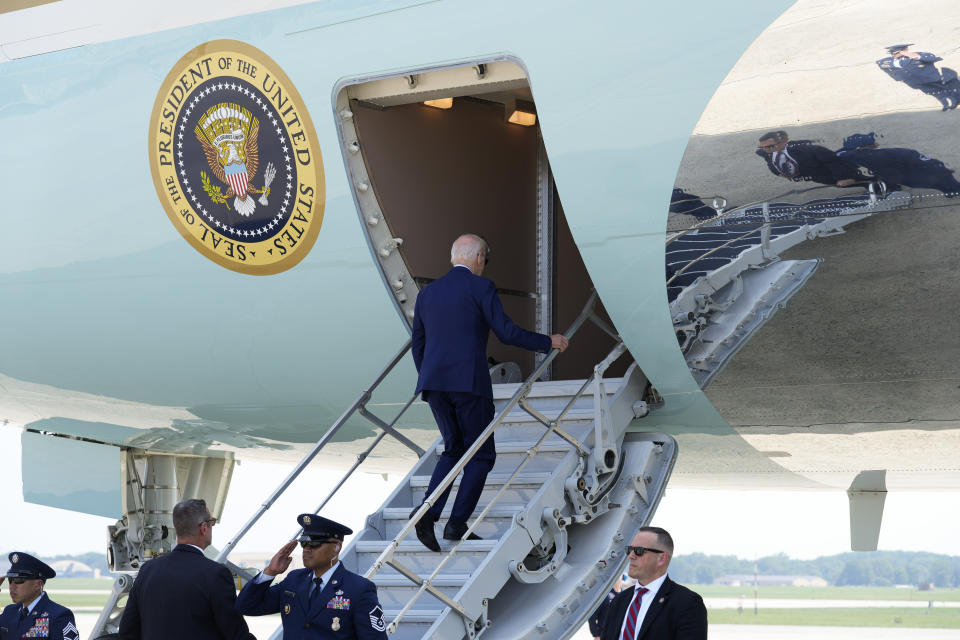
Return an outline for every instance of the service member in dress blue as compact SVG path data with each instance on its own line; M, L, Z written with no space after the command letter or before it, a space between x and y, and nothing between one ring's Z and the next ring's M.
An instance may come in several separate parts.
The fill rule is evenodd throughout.
M244 615L266 615L281 612L285 640L331 640L335 639L386 640L386 627L375 584L369 580L347 570L338 559L345 536L354 533L351 529L326 518L310 514L301 514L297 519L304 532L299 538L286 544L273 557L266 569L243 587L235 603L237 610ZM275 576L284 573L292 562L291 554L299 541L305 568L292 571L278 584L271 584Z
M901 185L913 188L926 188L939 190L949 197L960 195L960 184L954 176L954 171L946 166L942 161L925 155L914 149L893 147L889 148L878 148L874 131L867 134L854 134L844 139L843 147L837 152L838 156L867 169L884 182L889 190L897 190Z
M11 640L23 638L48 638L52 640L78 640L79 636L72 611L50 600L44 589L46 580L54 578L56 573L51 567L34 557L22 552L13 552L8 555L11 566L6 575L9 585L10 596L14 604L7 606L0 615L0 640Z
M886 48L890 56L877 60L878 66L894 80L903 82L908 86L933 96L941 103L942 111L956 109L960 100L960 81L955 70L945 67L938 70L935 64L943 59L929 52L916 52L909 50L910 44L898 44Z

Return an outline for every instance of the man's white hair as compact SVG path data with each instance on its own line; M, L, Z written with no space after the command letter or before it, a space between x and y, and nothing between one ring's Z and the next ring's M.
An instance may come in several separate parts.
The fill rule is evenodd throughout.
M451 248L451 264L466 264L473 260L481 251L485 253L488 252L488 246L485 240L479 236L474 234L464 234L456 239Z

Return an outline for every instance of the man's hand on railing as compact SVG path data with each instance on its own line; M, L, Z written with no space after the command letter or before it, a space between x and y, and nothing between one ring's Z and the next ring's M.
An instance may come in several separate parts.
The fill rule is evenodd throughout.
M271 576L279 575L285 572L289 566L292 560L292 553L298 544L297 540L292 540L286 544L272 557L268 566L263 571L264 574Z
M560 334L554 334L550 336L552 345L552 349L557 349L562 353L569 345L569 340L564 335Z

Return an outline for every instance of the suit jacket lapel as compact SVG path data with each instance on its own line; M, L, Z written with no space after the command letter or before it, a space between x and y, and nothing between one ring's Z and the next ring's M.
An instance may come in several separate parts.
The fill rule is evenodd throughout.
M613 621L618 621L615 631L615 636L612 637L620 638L620 628L622 625L632 598L626 597L626 590L620 592L613 602L613 606L611 610L607 615L607 619ZM634 592L630 591L631 595Z
M648 630L650 626L663 609L669 604L669 597L673 582L667 577L666 577L660 588L654 596L654 600L650 604L650 606L642 622L641 627L637 636L637 640L640 640Z

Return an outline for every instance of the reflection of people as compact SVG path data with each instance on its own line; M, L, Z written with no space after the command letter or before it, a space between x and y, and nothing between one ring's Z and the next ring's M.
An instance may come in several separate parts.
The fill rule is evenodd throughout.
M707 636L707 613L701 596L685 587L671 581L666 573L673 553L673 542L669 532L657 527L641 527L626 550L629 560L628 576L636 578L637 584L631 588L625 588L611 601L602 629L601 640L632 640L639 638L646 640L705 640Z
M8 557L11 565L5 577L9 580L9 590L13 604L6 606L0 616L0 640L40 637L44 637L53 640L79 640L79 635L72 611L50 600L44 589L46 580L54 578L56 573L49 565L30 555L22 552L12 552Z
M756 154L766 160L769 170L775 175L794 181L811 181L841 187L848 187L866 184L867 180L859 171L856 166L838 157L833 151L807 140L790 141L786 132L782 130L768 132L760 137Z
M264 615L281 613L284 640L342 639L386 640L385 625L375 583L347 570L338 558L345 536L354 533L351 529L326 518L310 514L301 514L297 519L304 532L299 538L284 545L272 558L269 564L256 578L245 585L236 600L236 610L246 615ZM292 561L291 554L298 542L302 547L303 569L294 570L277 584L271 585L274 577L286 571Z
M941 58L931 53L909 51L910 44L900 44L887 47L890 56L876 61L880 68L895 80L903 82L908 86L933 96L941 103L943 111L956 108L960 99L960 81L955 70L944 67L941 72L935 65Z
M429 404L444 440L444 452L436 464L427 491L429 496L493 419L492 386L487 364L486 351L490 330L494 332L501 342L534 351L546 352L552 348L565 349L569 341L560 334L551 336L527 331L515 325L504 312L493 282L481 276L489 256L489 248L484 239L472 234L465 234L456 239L451 250L452 269L444 276L426 286L416 298L412 337L412 355L419 374L416 390ZM460 540L467 529L467 521L477 505L487 476L495 461L495 443L491 436L466 465L450 518L444 529L444 539ZM440 551L433 524L439 519L449 493L449 487L416 525L417 538L432 551Z
M673 188L669 209L669 212L675 214L691 215L700 220L707 220L711 219L717 215L717 211L708 206L696 195L690 194L679 188Z
M951 197L960 193L960 184L953 175L953 170L947 168L942 161L926 156L916 150L905 148L878 148L875 138L875 133L865 134L854 134L844 139L843 147L836 155L867 169L891 188L901 185L916 188L924 188L937 189Z
M119 637L123 640L169 640L173 638L188 640L255 640L242 616L233 608L236 592L230 571L224 566L205 557L202 551L212 543L212 527L216 523L203 500L191 499L175 504L172 516L178 543L171 552L148 561L140 569L130 593L119 627Z

